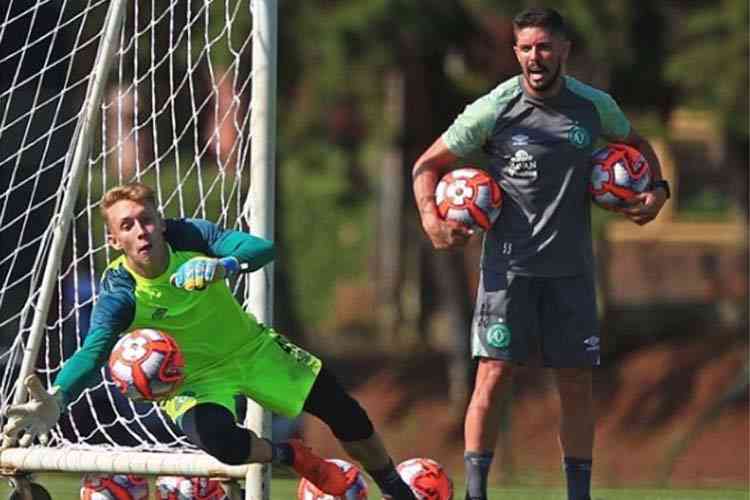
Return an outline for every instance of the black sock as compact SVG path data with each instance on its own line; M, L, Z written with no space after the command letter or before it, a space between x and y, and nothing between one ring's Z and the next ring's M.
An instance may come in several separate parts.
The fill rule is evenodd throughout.
M387 466L381 470L373 471L367 470L368 473L376 483L383 494L391 496L395 500L416 500L413 493L409 487L404 481L398 473L392 461Z
M271 446L272 450L272 464L280 464L288 466L292 466L294 459L294 452L292 448L289 444L285 442L277 443L273 443L268 441Z
M564 457L564 468L567 482L568 500L590 500L590 491L592 459L582 459L570 457Z
M494 453L490 452L486 453L465 452L464 457L466 473L467 488L466 495L466 500L487 500L487 481L490 466L494 457Z

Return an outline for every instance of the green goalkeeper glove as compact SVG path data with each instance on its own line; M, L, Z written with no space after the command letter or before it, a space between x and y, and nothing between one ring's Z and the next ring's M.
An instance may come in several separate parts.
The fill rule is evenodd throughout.
M3 448L11 446L17 441L20 446L25 447L31 444L34 438L38 437L41 444L46 445L48 441L48 433L56 425L64 406L64 398L58 387L53 387L49 392L45 390L37 375L30 375L25 380L25 384L28 390L29 402L9 407L4 414L9 418L3 429Z
M206 257L195 257L179 267L176 273L171 276L170 280L173 286L187 290L202 290L211 283L234 275L239 271L239 261L234 257L227 257L219 259Z

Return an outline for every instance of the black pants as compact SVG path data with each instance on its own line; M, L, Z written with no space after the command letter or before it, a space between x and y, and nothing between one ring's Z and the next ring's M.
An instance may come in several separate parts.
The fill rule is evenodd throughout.
M188 410L180 419L180 428L192 443L224 463L232 465L245 464L250 454L250 434L248 430L237 426L234 416L226 407L213 403L202 403ZM327 424L335 436L342 442L360 441L373 436L374 429L369 417L359 403L349 395L330 372L324 367L320 372L303 407L304 411L315 416Z

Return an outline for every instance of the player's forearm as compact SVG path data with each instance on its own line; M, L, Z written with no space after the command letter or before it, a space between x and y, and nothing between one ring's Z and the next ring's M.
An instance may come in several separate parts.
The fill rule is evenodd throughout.
M423 218L427 215L433 215L437 216L437 209L435 193L435 189L439 180L439 174L436 168L432 168L428 163L418 163L415 166L413 172L413 190L417 207L421 217Z
M419 157L412 169L413 189L417 206L424 226L426 219L438 218L438 213L435 198L435 189L441 177L458 158L449 148L441 136Z
M649 141L634 131L631 131L628 143L640 151L650 168L653 180L659 180L663 179L661 166L658 157Z
M274 242L245 233L237 231L233 231L222 238L215 251L217 256L224 257L235 257L239 261L242 271L255 271L270 262L275 258L275 251Z
M89 332L82 348L67 360L53 383L54 386L59 386L66 404L76 398L85 388L89 387L97 376L101 367L106 361L117 339L117 335L102 329L97 329Z

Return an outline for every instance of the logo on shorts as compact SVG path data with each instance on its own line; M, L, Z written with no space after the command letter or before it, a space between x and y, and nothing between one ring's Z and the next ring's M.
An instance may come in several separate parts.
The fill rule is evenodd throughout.
M589 132L584 128L578 125L574 125L570 130L569 135L569 140L575 147L580 148L585 148L591 144L591 137Z
M487 303L482 303L480 306L480 310L478 315L477 326L481 328L485 328L489 326L490 320L490 305Z
M584 340L584 344L586 344L586 351L599 351L600 349L600 338L597 336L591 336Z
M487 341L490 346L500 349L505 349L509 346L511 338L511 333L508 327L503 323L498 322L492 325L487 329L486 334Z
M195 406L198 402L194 395L196 394L191 391L187 391L184 393L159 402L159 406L164 410L173 418L183 414L190 409Z

